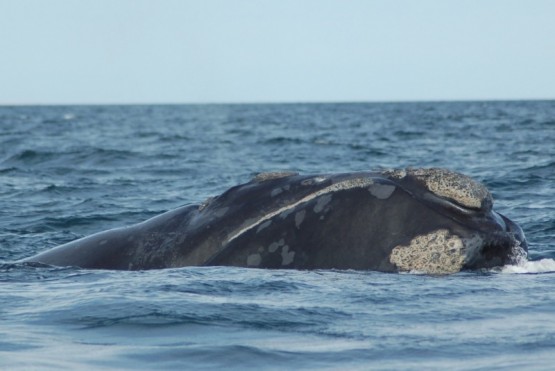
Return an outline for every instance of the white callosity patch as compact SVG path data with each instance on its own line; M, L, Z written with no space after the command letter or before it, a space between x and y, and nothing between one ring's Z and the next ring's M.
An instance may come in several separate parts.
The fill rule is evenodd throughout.
M406 170L402 169L388 169L383 171L383 174L391 178L399 179L403 179L407 174Z
M261 182L269 180L282 178L292 176L298 175L298 173L296 172L282 171L277 171L275 172L265 172L257 174L252 180L252 181Z
M524 263L528 261L528 254L526 250L521 246L520 242L515 240L515 242L513 246L512 247L511 255L513 259L515 265L519 265Z
M270 212L253 221L249 220L248 222L244 223L244 227L229 237L226 243L229 243L244 233L256 227L277 215L293 209L299 205L309 202L321 196L330 194L338 191L357 188L366 188L374 183L372 179L367 177L349 179L332 184L313 193L308 195L297 201Z
M477 209L491 207L493 201L491 195L485 186L469 177L446 169L431 168L429 169L407 169L407 173L425 184L426 188L438 196L450 199L463 206Z
M390 197L395 190L397 188L393 185L376 183L377 184L374 184L368 188L369 192L375 197L379 199L386 199Z
M480 247L482 240L477 236L473 236L472 238L464 239L457 235L451 233L446 229L439 229L428 234L418 236L411 240L408 246L404 245L395 246L390 255L390 262L396 266L400 271L417 271L432 274L446 274L458 272L462 269L466 261L467 257Z

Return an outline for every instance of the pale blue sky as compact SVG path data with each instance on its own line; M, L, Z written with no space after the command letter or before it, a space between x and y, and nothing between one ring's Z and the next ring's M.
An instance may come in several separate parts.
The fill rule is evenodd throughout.
M555 1L523 0L406 0L363 1L259 0L142 1L138 0L0 0L0 104L266 102L462 100L473 99L555 99Z

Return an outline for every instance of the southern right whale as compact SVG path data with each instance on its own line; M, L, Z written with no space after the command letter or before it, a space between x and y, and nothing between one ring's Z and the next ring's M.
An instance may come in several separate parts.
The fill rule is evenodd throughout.
M377 270L387 272L416 271L434 274L454 273L464 269L488 268L516 262L526 255L527 245L521 228L506 217L494 211L492 196L485 186L464 175L444 169L410 169L332 174L302 175L295 173L262 173L252 179L200 204L184 206L135 225L98 233L54 248L24 260L58 266L76 266L84 268L138 270L190 266L222 265L260 268Z

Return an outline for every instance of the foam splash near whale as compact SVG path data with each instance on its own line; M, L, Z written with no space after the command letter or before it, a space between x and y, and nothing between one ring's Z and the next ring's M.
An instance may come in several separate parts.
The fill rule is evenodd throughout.
M543 259L532 261L524 259L521 260L515 264L511 264L500 267L497 267L491 270L495 272L507 274L532 274L547 273L551 273L555 272L555 260L548 258L543 258Z
M494 211L492 196L485 186L465 175L448 170L435 168L421 169L408 168L382 171L308 175L286 172L264 173L255 176L250 182L236 186L200 204L184 206L135 225L98 233L57 247L23 261L52 265L102 269L119 269L134 270L216 265L263 268L308 269L354 269L390 272L421 272L431 274L445 274L468 270L521 265L526 261L527 245L522 229L508 218Z

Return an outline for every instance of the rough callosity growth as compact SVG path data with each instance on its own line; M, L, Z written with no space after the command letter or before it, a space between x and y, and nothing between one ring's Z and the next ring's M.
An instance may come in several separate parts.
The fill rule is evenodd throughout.
M391 178L400 179L404 178L407 174L406 170L404 169L387 169L383 171L383 174Z
M296 172L282 171L277 171L275 172L265 172L257 174L252 180L256 182L263 182L269 180L282 178L292 176L298 175L298 173Z
M478 236L471 239L462 239L460 236L452 234L447 229L439 229L428 234L418 236L411 240L408 246L403 245L397 246L393 249L390 255L390 262L396 266L400 271L416 271L431 274L446 274L458 272L462 269L466 261L468 253L479 247L480 242Z
M389 170L384 173L393 178L401 179L407 176L411 176L424 184L427 189L439 197L450 199L454 201L462 206L475 209L484 209L491 208L493 201L491 194L484 185L465 175L445 169L437 168L429 168L415 169L409 168L405 170Z

